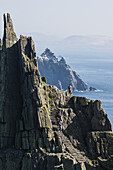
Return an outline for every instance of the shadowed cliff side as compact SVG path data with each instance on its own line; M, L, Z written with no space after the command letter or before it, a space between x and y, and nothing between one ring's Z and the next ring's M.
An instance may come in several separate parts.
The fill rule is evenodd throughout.
M54 85L58 87L61 90L66 90L70 84L72 85L72 89L81 91L79 90L85 91L83 90L88 90L88 86L87 86L76 72L72 70L72 68L68 65L66 63L65 59L62 57L59 61L58 58L48 49L47 49L40 55L42 56L38 56L38 62L39 70L41 74L41 76L45 76L47 79L48 84Z
M57 89L55 86L51 86L47 84L41 79L38 67L34 43L31 37L25 37L21 35L19 40L18 40L14 31L12 21L9 14L7 14L7 18L4 14L4 33L3 40L0 40L0 169L3 170L51 170L55 169L66 170L72 170L109 169L113 168L112 158L113 152L113 134L111 130L111 124L106 114L102 108L102 104L101 101L93 101L83 97L73 96ZM60 133L58 126L58 118L61 117L63 121L63 129Z

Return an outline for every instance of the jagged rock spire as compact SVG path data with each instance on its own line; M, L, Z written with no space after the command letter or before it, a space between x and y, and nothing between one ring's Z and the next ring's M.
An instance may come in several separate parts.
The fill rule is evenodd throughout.
M51 58L55 57L54 54L54 52L53 54L49 48L46 48L44 52L44 53L41 54L41 56L45 56Z
M3 42L3 46L4 48L8 48L14 45L17 41L18 40L13 28L13 25L12 20L9 13L7 13L7 18L5 14L3 15L4 25L4 31Z
M63 57L60 59L60 63L65 64L66 64L66 62L64 58Z

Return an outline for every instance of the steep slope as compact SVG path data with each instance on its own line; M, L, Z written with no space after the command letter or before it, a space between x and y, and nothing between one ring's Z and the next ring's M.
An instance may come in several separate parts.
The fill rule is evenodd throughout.
M54 86L49 85L42 81L39 73L34 43L31 37L20 36L20 39L18 40L14 31L12 22L9 14L7 14L7 19L4 14L4 36L3 41L0 39L0 170L51 170L55 169L67 170L71 169L72 170L108 169L112 170L113 166L113 134L111 130L111 124L106 114L102 108L102 104L101 101L93 101L83 97L78 97L67 94L67 95ZM57 117L61 117L63 121L63 128L62 132L58 132Z
M38 57L38 62L39 70L42 76L45 76L47 78L47 82L56 86L61 90L66 90L71 83L73 90L87 90L88 88L86 84L84 83L76 72L72 70L70 66L66 64L66 62L64 58L62 57L59 61L49 49L46 49L44 53L42 53L42 55Z

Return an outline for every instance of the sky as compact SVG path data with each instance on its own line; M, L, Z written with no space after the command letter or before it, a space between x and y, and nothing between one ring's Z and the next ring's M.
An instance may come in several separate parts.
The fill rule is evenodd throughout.
M113 0L18 0L20 1L12 0L9 1L5 0L0 0L0 35L2 34L3 30L3 21L2 17L3 13L5 13L9 12L11 15L14 25L15 31L18 35L24 33L35 32L42 33L48 35L57 35L63 37L65 37L73 35L102 35L113 36Z

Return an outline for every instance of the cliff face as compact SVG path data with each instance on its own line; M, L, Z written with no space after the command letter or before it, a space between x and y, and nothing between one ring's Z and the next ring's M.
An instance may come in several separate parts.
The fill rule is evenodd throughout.
M58 57L57 59L52 52L48 49L47 48L43 54L42 52L42 55L38 57L38 63L39 69L41 76L45 76L47 78L47 82L50 84L57 86L60 90L66 90L71 83L73 90L87 90L88 88L87 86L82 80L76 72L72 70L70 66L66 64L66 62L63 57L58 61Z
M10 16L11 15L7 14L7 20L5 14L4 17L4 31L3 44L1 52L1 61L0 65L1 69L1 77L0 75L1 80L0 87L1 85L0 110L0 123L1 121L0 128L1 141L0 144L1 148L7 147L8 146L17 144L19 132L20 132L20 135L23 135L18 126L21 125L21 129L23 125L24 126L24 130L27 134L26 130L30 130L35 128L34 122L35 112L33 115L33 112L40 105L41 105L40 100L38 97L39 89L40 78L39 73L37 69L37 62L36 55L32 38L27 38L22 36L21 35L19 40L17 40L16 35L13 30L13 27ZM34 97L33 101L31 98L33 98ZM21 144L20 142L19 145Z
M56 169L67 170L71 169L74 170L83 169L81 170L90 169L113 169L113 134L111 130L111 124L106 114L102 108L102 104L101 101L93 101L83 97L78 97L67 94L67 95L59 90L54 86L49 85L42 81L38 70L36 54L33 39L29 37L20 36L20 39L18 40L14 31L12 22L9 14L7 14L7 19L4 14L4 36L3 41L0 39L0 170L36 170L34 169L43 170L51 170ZM58 118L62 118L63 124L63 130L60 132L57 124Z

